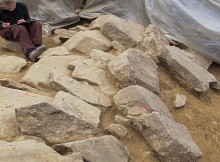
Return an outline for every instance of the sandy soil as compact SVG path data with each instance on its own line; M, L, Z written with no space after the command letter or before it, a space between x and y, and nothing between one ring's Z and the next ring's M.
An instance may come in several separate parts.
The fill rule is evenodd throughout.
M220 157L220 97L220 93L212 90L209 92L205 100L202 101L200 100L188 91L183 88L174 80L168 74L165 69L160 67L159 72L161 91L160 97L165 103L168 107L177 122L184 124L201 150L203 154L202 162L215 162L219 161ZM141 136L130 130L129 135L126 139L121 140L122 143L127 146L130 152L132 162L158 162L151 151L147 144L143 140ZM114 116L119 113L114 107L112 109L106 112L102 117L100 127L102 131L104 127L109 125L114 122ZM182 108L176 109L172 106L173 104L175 94L182 94L187 96L187 101L186 105ZM19 81L23 76L28 68L33 63L29 63L29 65L18 74L10 75L0 73L0 78L10 78L14 80ZM212 64L209 70L219 81L220 79L220 65L216 64ZM0 48L0 55L14 55L25 58L21 53L10 52ZM50 37L44 38L44 43L49 47L56 47L52 39L55 35Z

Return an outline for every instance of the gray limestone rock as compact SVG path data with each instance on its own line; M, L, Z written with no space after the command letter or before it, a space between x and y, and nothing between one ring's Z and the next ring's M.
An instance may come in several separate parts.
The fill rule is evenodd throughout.
M199 65L200 64L187 56L186 52L176 47L169 46L165 46L162 52L161 59L166 65L170 71L180 82L184 84L191 89L192 89L199 93L204 94L209 90L209 84L215 82L217 82L216 78L204 68Z
M0 112L0 140L5 140L10 141L14 139L17 134L16 122L15 113L15 109L19 107L30 106L30 105L39 103L44 102L51 102L52 100L52 98L40 95L38 95L25 91L18 90L7 88L0 86Z
M40 82L42 84L47 83L49 77L49 73L54 70L58 71L62 73L70 76L71 74L71 70L68 69L68 64L73 61L80 59L84 59L84 57L80 56L55 56L51 57L45 57L41 59L36 63L30 67L24 76L21 80L21 82L37 88L39 85Z
M18 127L21 132L29 135L38 136L52 143L61 143L87 138L97 133L99 129L92 124L85 120L81 119L79 115L67 110L62 107L55 107L45 102L21 108L17 108L15 111L17 122Z
M54 99L55 100L51 103L57 107L62 108L62 110L68 113L73 114L74 114L74 116L87 122L98 128L100 122L101 110L98 108L93 106L78 98L68 93L60 91L55 95Z
M166 116L171 119L173 119L172 115L171 114L166 106L161 100L158 96L146 89L142 87L136 85L134 86L130 86L121 90L115 95L114 94L113 99L117 107L120 111L126 115L140 115L154 111L156 111L160 113L162 115Z
M153 113L145 114L139 117L132 120L133 126L133 128L140 132L146 140L147 142L156 154L158 157L160 161L167 162L198 162L200 158L201 160L202 155L201 151L193 140L191 136L187 130L186 127L181 124L175 122L175 121L163 116L156 112L151 112Z
M178 108L184 106L186 103L186 96L178 94L175 95L175 100L173 104L175 108Z
M107 134L113 135L114 136L119 139L122 139L126 137L128 133L128 131L126 127L120 124L111 124L111 125L106 128L105 128L104 132Z
M109 69L112 74L121 84L124 87L132 85L139 85L144 87L152 91L157 94L159 93L159 80L157 70L157 66L153 60L148 56L144 56L142 52L132 49L128 49L109 63Z
M141 43L141 47L145 50L146 54L151 56L154 60L158 62L158 56L162 55L161 54L162 49L164 45L169 45L169 41L159 29L153 25L149 25L145 30L143 34L144 37Z
M65 147L70 148L75 152L79 152L82 154L83 158L85 161L96 162L128 162L129 157L129 153L126 147L121 144L115 137L111 136L103 136L101 137L93 138L82 141L67 143L56 145L54 147L55 150L59 150L60 147Z
M68 76L58 72L54 71L53 70L50 74L49 81L47 86L54 88L57 90L62 90L68 92L77 97L83 100L92 105L101 107L105 108L113 106L112 105L112 100L111 98L96 90L95 89L95 88L89 85L82 84L82 83L69 77Z
M78 153L73 153L69 155L65 156L62 156L44 143L39 143L35 141L31 140L26 140L28 141L10 142L12 143L1 141L0 142L0 146L1 144L0 151L0 161L5 162L47 162L45 161L52 162L83 162L82 156Z
M132 85L138 85L144 87L157 94L159 94L160 90L159 85L159 81L157 69L157 65L156 64L152 58L148 56L145 56L140 52L136 50L132 49L128 49L116 58L109 63L109 69L113 76L120 82L122 87L126 87Z
M89 29L91 30L95 30L93 29L100 30L101 28L102 33L113 40L118 42L127 48L135 46L139 44L143 38L141 34L142 34L144 30L144 26L141 25L136 22L129 20L122 19L113 15L101 15L90 24Z
M105 51L111 48L111 42L105 37L100 33L102 32L97 31L93 30L95 31L81 31L77 33L65 42L62 46L66 47L69 51L78 51L83 53L87 55L89 55L92 49L98 49L104 51Z

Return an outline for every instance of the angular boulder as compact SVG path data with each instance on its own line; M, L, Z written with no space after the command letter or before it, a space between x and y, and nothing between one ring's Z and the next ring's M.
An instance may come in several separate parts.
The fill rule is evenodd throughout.
M87 55L89 55L92 49L98 49L104 51L105 51L111 48L111 42L105 37L101 34L101 32L95 30L93 31L81 31L77 33L65 42L62 46L66 47L69 51L78 51L83 53Z
M55 107L45 102L38 104L20 108L18 108L15 110L17 122L18 127L21 132L26 134L40 137L52 143L62 143L86 138L91 136L94 134L98 133L98 129L92 124L82 119L76 113L67 110L62 107Z
M73 153L67 156L62 156L44 143L39 143L35 141L31 140L26 140L28 141L12 142L10 142L12 143L0 141L1 148L0 146L0 161L5 162L47 162L45 161L52 162L83 162L82 156L78 153Z
M188 87L188 88L192 89L201 94L205 94L209 89L209 85L215 82L217 82L216 78L204 68L199 65L200 64L187 56L186 52L176 47L171 46L167 46L163 48L163 49L161 57L161 61L163 62L173 75L175 77L182 83Z
M111 136L101 136L103 137L92 138L82 141L73 142L55 145L53 148L56 150L60 150L58 149L64 147L70 148L75 152L79 152L81 153L83 158L85 161L98 162L128 162L129 158L129 153L126 147L121 144L115 137Z
M158 157L160 161L167 162L198 162L200 158L201 160L202 155L201 151L193 140L191 136L187 130L186 127L181 124L175 122L175 121L163 116L156 112L152 112L152 113L145 114L139 117L132 120L133 126L133 128L142 134L144 138L145 138L147 142L156 154Z
M142 52L132 49L128 49L109 63L109 69L113 76L120 82L122 87L125 87L133 85L138 85L148 89L153 92L157 94L159 94L160 90L159 85L159 81L157 69L157 65L156 64L152 58L148 56L144 56Z
M167 117L173 120L173 118L171 114L166 106L158 96L146 89L142 87L135 85L134 86L130 86L119 91L118 92L117 94L113 96L113 99L117 107L123 114L128 115L136 115L134 116L141 115L146 113L150 113L154 111L155 111L161 114L162 115Z

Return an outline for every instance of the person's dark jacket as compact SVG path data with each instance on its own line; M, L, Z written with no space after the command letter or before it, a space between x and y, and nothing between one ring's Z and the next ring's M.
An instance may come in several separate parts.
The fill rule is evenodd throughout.
M9 23L11 24L9 25L13 25L18 23L18 20L23 19L27 21L31 19L30 18L28 10L26 5L22 3L16 2L16 7L14 11L9 11L2 8L0 10L0 21L2 22ZM0 27L0 30L3 29L2 24L1 22Z

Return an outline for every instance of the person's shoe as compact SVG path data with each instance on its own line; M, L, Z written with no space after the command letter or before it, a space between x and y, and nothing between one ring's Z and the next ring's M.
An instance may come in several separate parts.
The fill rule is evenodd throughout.
M38 47L37 46L36 50L32 51L29 55L29 59L33 62L37 62L39 60L38 57L39 56L45 51L47 47L44 45L42 45Z
M42 45L36 48L36 50L37 50L41 53L45 51L47 47L46 45Z
M36 50L33 51L29 53L29 56L28 56L31 61L33 62L37 62L38 60L38 56L42 53L40 51L36 49Z

